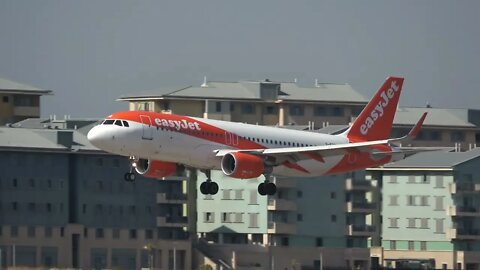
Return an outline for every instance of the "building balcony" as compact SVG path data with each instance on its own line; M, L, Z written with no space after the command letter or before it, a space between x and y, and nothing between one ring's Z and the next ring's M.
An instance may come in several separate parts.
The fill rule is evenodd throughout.
M168 195L165 193L157 193L156 200L157 203L160 204L182 204L187 203L187 195L185 194L168 194Z
M467 240L480 240L480 230L471 230L459 229L451 228L446 231L446 235L447 239Z
M296 232L296 225L292 223L280 222L270 222L268 228L268 234L295 234Z
M14 115L17 116L40 116L40 107L36 106L15 106L13 112Z
M480 213L479 209L473 207L453 206L449 206L447 209L447 215L450 216L456 216L475 217L480 217Z
M284 199L276 199L272 198L268 200L268 207L267 209L271 211L297 211L297 205L295 201L288 200Z
M156 219L157 227L188 227L188 219L185 217L177 217L174 219L170 217L157 217Z
M462 183L456 182L458 183L450 183L449 186L449 192L452 194L467 194L476 193L480 194L480 183Z
M367 225L365 224L361 225L349 224L351 225L347 225L346 234L346 235L351 236L361 236L370 237L374 235L375 231L375 227L371 225Z
M291 178L280 178L276 177L273 179L273 183L275 183L278 189L279 188L295 188L296 186L296 180L295 180Z
M347 178L349 179L346 179L346 185L345 187L347 191L369 191L373 190L374 186L373 188L371 181L361 180L356 180L351 178Z
M362 202L347 202L346 207L346 212L351 213L367 213L367 214L375 212L376 206L374 203Z

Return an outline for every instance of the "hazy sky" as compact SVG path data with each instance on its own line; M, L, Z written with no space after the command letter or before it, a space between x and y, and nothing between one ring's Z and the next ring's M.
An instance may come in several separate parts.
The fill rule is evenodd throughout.
M424 106L427 101L434 107L461 107L480 108L480 1L416 1L335 1L247 1L132 1L109 0L97 1L0 0L0 76L53 91L55 96L43 98L43 116L69 114L73 117L103 117L113 111L127 109L127 104L113 101L123 94L173 86L200 85L205 75L211 80L235 81L265 79L291 81L296 77L302 85L313 85L316 77L322 82L347 82L369 99L388 74L406 76L401 105Z

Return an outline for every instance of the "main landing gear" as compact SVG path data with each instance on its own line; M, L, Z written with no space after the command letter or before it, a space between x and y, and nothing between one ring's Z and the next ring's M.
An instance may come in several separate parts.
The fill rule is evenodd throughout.
M274 195L276 192L277 188L275 184L269 181L269 180L271 176L272 169L271 168L269 169L266 168L266 172L264 173L265 179L265 181L264 182L259 184L258 187L258 192L261 196L270 195Z
M124 180L128 182L134 182L136 179L136 175L134 172L135 167L136 169L137 164L137 160L134 156L130 156L129 159L130 164L130 168L129 172L125 173L124 176Z
M205 195L214 195L218 193L219 189L219 187L217 183L211 180L211 174L210 170L203 171L207 177L207 180L203 182L200 186L200 192Z

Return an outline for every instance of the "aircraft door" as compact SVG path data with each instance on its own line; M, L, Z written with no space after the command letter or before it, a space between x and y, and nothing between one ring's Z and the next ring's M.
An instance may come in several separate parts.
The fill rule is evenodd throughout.
M144 115L140 115L141 120L143 125L142 126L142 139L147 140L152 140L153 138L153 129L151 120L150 116Z

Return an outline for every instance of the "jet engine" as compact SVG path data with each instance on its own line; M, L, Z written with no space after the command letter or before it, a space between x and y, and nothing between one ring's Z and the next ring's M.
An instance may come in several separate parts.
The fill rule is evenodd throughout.
M157 178L157 179L173 175L177 170L177 164L175 163L163 161L155 160L139 159L135 169L137 173L145 177L152 178Z
M235 178L239 178L243 179L254 178L258 177L264 173L265 167L264 160L260 157L254 155L237 152L233 152L227 154L222 158L221 165L222 170L225 175Z

